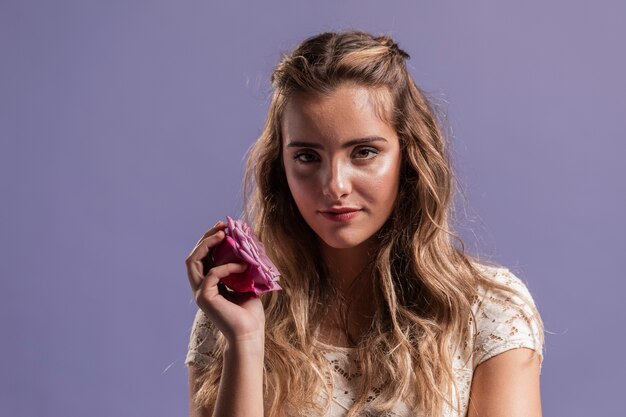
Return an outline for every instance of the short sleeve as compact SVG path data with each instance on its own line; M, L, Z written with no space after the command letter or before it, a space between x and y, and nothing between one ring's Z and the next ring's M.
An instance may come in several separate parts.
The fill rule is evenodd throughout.
M215 348L217 340L216 334L217 330L210 321L204 312L199 308L194 319L189 341L188 350L184 364L188 366L192 363L202 366L206 366L212 361L215 356Z
M511 349L525 347L536 351L540 356L540 363L543 363L543 334L540 318L533 313L534 301L526 285L508 269L499 267L493 276L494 281L519 291L525 299L511 292L495 289L485 290L485 296L482 302L475 311L477 331L473 354L473 365L474 369L483 362L499 354Z

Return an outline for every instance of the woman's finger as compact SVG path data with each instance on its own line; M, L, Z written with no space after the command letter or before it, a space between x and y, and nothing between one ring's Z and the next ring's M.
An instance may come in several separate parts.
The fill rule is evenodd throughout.
M213 227L206 231L196 244L196 246L204 239L209 236L216 233L218 230L222 230L226 228L226 226L222 221L218 221Z
M248 265L244 263L228 263L211 268L211 269L204 278L206 281L204 285L207 286L216 286L221 278L224 278L234 273L241 273L246 270Z
M208 256L210 249L217 245L224 239L225 235L224 231L218 230L216 233L202 239L199 242L189 255L186 260L187 273L190 284L194 290L197 289L201 282L204 275L204 267L203 260Z
M217 286L219 294L223 297L229 301L239 305L245 301L251 298L257 298L253 294L249 293L241 293L228 289L226 285L220 282Z
M216 296L219 296L219 290L218 285L221 279L235 273L242 273L247 269L248 265L244 263L227 263L222 265L212 268L206 276L198 289L198 293L196 296L196 301L201 308L205 301L206 300L214 300Z

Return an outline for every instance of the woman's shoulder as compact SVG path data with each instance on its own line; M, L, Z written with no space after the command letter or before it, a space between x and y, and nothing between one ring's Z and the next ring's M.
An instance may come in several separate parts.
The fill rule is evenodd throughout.
M200 366L205 366L211 363L217 354L216 349L218 342L219 332L202 310L198 309L194 318L189 341L188 349L185 361L185 365L189 366L189 364L193 363Z
M483 301L487 299L494 301L499 300L509 300L512 293L518 293L529 300L526 300L534 305L534 301L526 283L507 267L503 266L483 264L474 263L474 266L481 274L485 280L478 285L478 301ZM519 302L519 298L513 298L511 301ZM505 288L498 288L498 285Z
M543 324L533 298L526 284L508 268L504 267L485 265L477 266L486 280L478 286L478 297L473 306L473 311L476 322L476 330L473 348L473 364L474 368L491 357L510 349L524 347L532 349L541 355L543 346Z

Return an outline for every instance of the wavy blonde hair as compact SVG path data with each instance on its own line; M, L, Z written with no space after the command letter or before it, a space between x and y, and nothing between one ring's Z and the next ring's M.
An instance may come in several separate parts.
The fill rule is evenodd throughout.
M349 82L375 89L385 88L392 98L386 116L398 133L401 145L402 163L399 194L393 213L378 234L379 248L371 264L376 311L371 327L356 343L356 350L365 382L347 416L361 415L366 408L382 413L402 399L416 413L440 415L445 404L451 405L453 376L451 346L462 347L476 321L470 308L477 299L479 286L514 291L491 280L475 264L487 264L465 253L463 242L449 227L453 206L453 176L445 136L433 108L408 71L405 62L410 57L388 36L376 36L358 31L323 33L305 40L292 52L283 56L272 74L273 95L262 134L250 150L244 182L244 204L245 216L281 273L283 291L264 294L262 298L266 314L266 344L264 383L266 416L323 414L330 402L321 405L315 401L320 391L331 399L331 389L325 382L326 360L313 343L329 306L338 298L322 259L315 234L303 219L290 193L282 163L281 121L286 102L295 94L329 94L341 83ZM211 408L215 403L222 367L222 360L215 360L199 374L195 402ZM377 377L386 382L376 398L368 403L368 393ZM214 358L220 358L226 340L219 334ZM541 333L541 346L543 342L543 323L531 302ZM453 244L453 238L460 243L460 249ZM456 404L460 404L457 388ZM524 294L514 292L524 300Z

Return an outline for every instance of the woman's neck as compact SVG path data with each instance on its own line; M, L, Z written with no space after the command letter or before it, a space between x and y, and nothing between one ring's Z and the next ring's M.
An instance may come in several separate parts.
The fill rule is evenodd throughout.
M371 325L374 316L375 306L373 299L372 272L372 246L361 245L357 247L346 249L335 249L322 244L322 254L326 263L330 279L337 292L338 299L328 305L318 337L320 341L330 345L344 347L355 347L361 337Z
M359 286L358 282L368 277L371 272L369 269L372 263L373 252L371 243L366 242L356 247L344 249L339 249L330 247L322 242L322 253L329 272L330 278L341 295L348 297L354 286Z
M354 347L362 334L370 327L376 308L373 299L373 288L372 273L373 259L375 252L375 243L372 239L352 248L342 249L332 248L321 241L321 251L331 280L337 292L338 299L327 306L327 310L321 330L320 338L322 342L336 346Z

